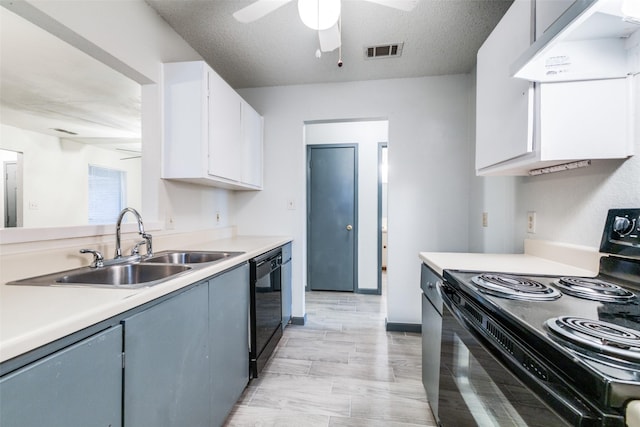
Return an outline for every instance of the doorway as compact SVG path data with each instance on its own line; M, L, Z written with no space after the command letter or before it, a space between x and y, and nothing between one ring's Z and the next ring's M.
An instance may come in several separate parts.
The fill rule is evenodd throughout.
M358 145L354 144L331 144L307 146L307 163L308 261L308 282L310 290L322 290L354 292L357 288L357 190L358 186L357 173Z
M378 229L378 272L377 293L382 295L383 289L383 285L386 281L387 259L388 250L387 237L387 210L388 154L388 146L386 142L380 142L378 146Z
M17 162L4 162L3 175L5 177L4 184L4 227L8 228L11 227L17 227L18 223L17 219L18 193L18 188L17 173L18 167Z

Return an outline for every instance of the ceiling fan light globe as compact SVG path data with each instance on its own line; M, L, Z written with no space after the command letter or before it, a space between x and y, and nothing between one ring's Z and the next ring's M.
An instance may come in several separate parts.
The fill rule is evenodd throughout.
M330 28L336 24L340 15L341 7L340 0L298 0L298 9L300 17L304 24L308 27L315 30L324 30Z

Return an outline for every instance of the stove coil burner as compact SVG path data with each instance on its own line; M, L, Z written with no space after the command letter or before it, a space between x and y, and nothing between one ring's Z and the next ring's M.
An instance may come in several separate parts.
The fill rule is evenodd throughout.
M635 298L634 294L626 290L615 284L598 279L574 277L562 277L554 284L561 289L563 293L577 297L592 300L607 302L627 302Z
M561 316L547 320L545 324L554 334L583 348L623 359L627 361L640 362L640 331L620 326L607 322L567 316Z
M481 274L472 278L472 282L476 285L480 291L491 295L516 300L539 301L547 301L556 299L560 297L561 293L555 289L533 280L522 277L503 274Z

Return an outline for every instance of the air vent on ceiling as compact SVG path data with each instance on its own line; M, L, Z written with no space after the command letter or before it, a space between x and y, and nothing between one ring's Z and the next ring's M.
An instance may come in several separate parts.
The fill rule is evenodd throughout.
M400 57L402 53L403 47L403 42L399 43L396 43L365 47L365 58L370 59L386 58L395 57Z

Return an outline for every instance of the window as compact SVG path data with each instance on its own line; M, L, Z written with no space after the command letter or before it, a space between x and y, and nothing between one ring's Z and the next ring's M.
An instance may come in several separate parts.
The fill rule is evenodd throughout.
M111 224L115 222L120 212L124 207L126 203L126 172L118 170L89 165L88 183L89 187L88 196L88 220L89 224Z

